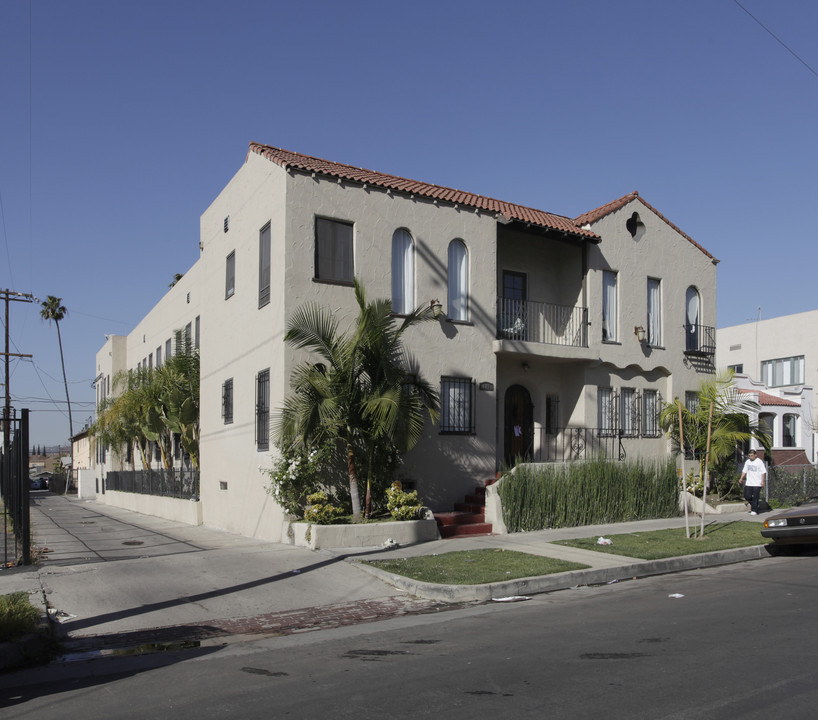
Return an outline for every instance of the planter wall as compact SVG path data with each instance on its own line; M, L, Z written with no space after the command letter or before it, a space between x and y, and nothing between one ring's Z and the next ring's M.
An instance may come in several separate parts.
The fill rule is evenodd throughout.
M353 548L382 546L389 538L400 545L407 545L439 539L437 525L434 519L423 520L401 521L344 525L317 525L304 522L294 522L290 524L292 544L313 549L328 548Z

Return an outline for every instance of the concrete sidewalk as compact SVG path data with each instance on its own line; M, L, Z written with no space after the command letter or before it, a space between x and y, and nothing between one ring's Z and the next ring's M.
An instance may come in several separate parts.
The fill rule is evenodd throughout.
M105 647L132 647L152 642L211 641L231 635L284 634L317 628L354 624L415 612L435 612L450 603L477 602L740 561L768 556L761 546L660 561L646 561L552 544L557 539L604 536L684 526L684 518L435 541L396 549L309 550L304 548L256 540L200 526L191 526L96 503L44 492L32 494L32 529L41 555L38 565L0 572L0 594L25 590L49 612L56 638L64 649L77 651ZM452 586L421 583L373 569L355 560L423 555L486 547L509 549L579 562L590 569L480 586ZM742 514L709 518L761 523L762 519ZM691 516L691 527L701 521Z

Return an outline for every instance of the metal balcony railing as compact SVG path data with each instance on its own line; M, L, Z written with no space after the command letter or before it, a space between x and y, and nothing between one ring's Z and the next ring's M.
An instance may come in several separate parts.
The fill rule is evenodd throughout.
M716 349L716 332L715 327L689 323L684 326L685 330L685 354L711 356L715 355Z
M498 338L546 344L579 347L588 347L588 333L587 308L505 298L498 298Z

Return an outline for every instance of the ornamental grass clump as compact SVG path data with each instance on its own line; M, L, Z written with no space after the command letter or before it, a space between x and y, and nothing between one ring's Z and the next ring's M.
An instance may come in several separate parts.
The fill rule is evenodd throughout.
M36 628L40 615L39 611L30 603L28 593L20 591L0 596L0 642L11 640L31 632Z
M515 532L675 516L678 512L677 479L673 460L651 462L642 460L619 462L598 459L592 461L559 465L538 466L521 466L504 477L499 489L503 510L503 518L509 532Z
M418 499L418 495L417 491L405 492L399 482L394 482L387 491L387 508L395 520L414 520L418 518L422 506Z

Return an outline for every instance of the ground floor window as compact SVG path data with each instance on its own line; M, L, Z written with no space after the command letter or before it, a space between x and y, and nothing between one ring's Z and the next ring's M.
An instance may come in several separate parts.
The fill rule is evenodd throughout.
M441 382L440 403L441 401L440 429L441 433L460 434L471 434L475 432L474 409L474 382L472 378L452 377L442 377Z

